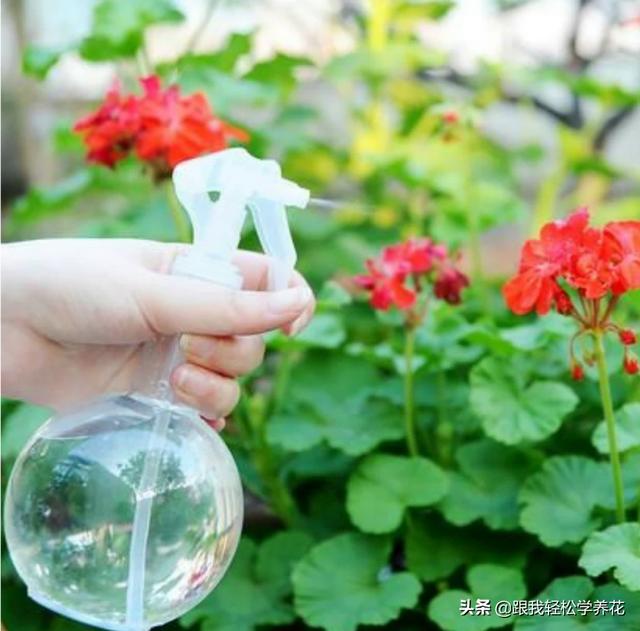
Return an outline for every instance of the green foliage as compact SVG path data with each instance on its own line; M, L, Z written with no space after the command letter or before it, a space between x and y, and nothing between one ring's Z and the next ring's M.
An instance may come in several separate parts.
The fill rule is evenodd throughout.
M591 613L585 615L547 616L539 615L519 617L514 626L514 631L614 631L621 628L632 629L640 625L640 595L633 593L618 585L609 583L596 587L590 579L584 576L566 576L552 581L535 599L543 601L554 601L587 602L604 601L608 603L615 600L623 600L625 611L624 617Z
M503 446L487 439L483 439L461 446L456 453L459 471L450 475L451 484L449 492L440 505L443 514L449 522L459 526L466 525L481 518L489 527L496 529L515 529L518 525L518 492L523 482L533 470L536 460L527 453Z
M632 591L640 591L640 525L636 523L626 523L612 526L601 532L594 533L589 537L584 545L579 564L590 576L597 576L610 568L614 568L614 576L621 584Z
M538 536L542 542L549 546L558 546L566 542L578 543L601 525L602 521L595 510L598 506L608 506L611 493L609 471L607 465L579 456L556 456L548 459L543 465L541 470L527 479L520 492L520 501L524 504L520 519L524 529Z
M640 403L629 403L616 412L616 429L618 447L621 453L640 446L640 427L638 421L640 417ZM601 421L593 432L592 439L594 446L600 453L609 454L609 448L605 421Z
M447 491L448 483L445 473L436 465L425 458L410 458L377 454L368 457L362 462L349 479L347 490L347 508L353 524L365 532L379 534L393 531L400 526L405 510L410 507L421 507L433 504L442 498Z
M517 357L509 362L490 357L483 360L472 369L470 378L471 388L471 404L474 411L481 419L485 432L494 439L509 445L532 441L540 441L557 431L565 417L574 410L578 403L578 398L571 389L562 383L538 380L531 380L524 370L523 362Z
M391 548L391 542L348 532L316 545L296 566L293 576L296 609L307 623L331 631L354 631L361 624L382 625L394 619L402 609L415 606L421 589L420 582L409 572L392 572L387 564Z
M428 609L428 617L446 631L483 631L508 625L513 620L509 617L500 618L493 610L489 615L476 616L474 615L460 616L461 601L469 601L473 602L477 599L488 599L493 603L503 600L516 600L523 599L526 594L526 588L521 571L515 569L492 564L479 564L469 568L465 579L470 591L456 590L447 590L437 595L430 603Z
M129 57L135 54L143 44L145 28L155 24L180 22L183 18L182 13L176 8L171 0L129 0L124 3L117 0L101 0L94 6L92 32L80 45L79 52L86 59L92 61L103 61L121 57Z

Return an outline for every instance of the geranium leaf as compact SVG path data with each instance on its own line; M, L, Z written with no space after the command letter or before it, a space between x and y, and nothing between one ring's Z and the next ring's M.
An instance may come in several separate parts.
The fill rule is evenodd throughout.
M590 576L597 576L613 567L615 578L624 586L633 591L640 591L640 523L625 523L611 526L603 531L593 533L585 542L579 564Z
M381 625L393 620L402 609L415 606L421 589L420 582L409 572L392 573L387 564L392 544L387 540L353 533L339 535L315 546L295 567L293 577L296 610L308 624L331 631L354 631L360 624Z
M251 631L259 626L288 624L295 619L295 614L288 600L292 590L290 576L293 564L300 559L312 544L311 538L303 532L284 531L266 540L259 548L251 539L243 539L227 575L217 588L200 604L180 619L181 625L187 627L201 620L201 631Z
M636 447L640 446L640 424L637 419L640 419L640 403L636 402L627 404L615 412L617 445L620 453ZM602 420L595 429L592 438L593 445L600 453L609 454L609 444L607 434L606 421Z
M362 461L349 480L347 488L347 510L353 523L363 531L378 534L394 531L401 523L406 509L413 506L426 506L439 501L448 490L448 480L443 470L426 458L393 456L382 454L374 454Z
M45 79L50 69L57 63L59 59L69 47L48 48L30 45L24 50L22 58L22 70L24 74L31 76L39 80Z
M489 599L493 605L500 600L520 600L526 596L526 588L521 571L513 568L492 564L479 564L469 568L466 578L470 591L454 590L445 591L436 596L430 603L427 610L428 617L446 631L479 631L506 626L512 622L512 617L501 618L492 610L490 615L461 615L460 609L462 600L471 600L472 606L476 599Z
M593 582L586 576L568 576L553 580L542 592L535 597L535 601L565 603L569 608L564 615L542 615L518 616L513 631L616 631L621 628L628 629L640 628L640 594L633 593L618 585L611 583L594 588ZM607 604L617 600L624 603L624 617L619 615L586 613L584 616L576 606L580 602L592 605L596 601L603 601Z
M267 430L267 438L270 444L277 445L291 451L302 451L325 441L335 448L350 455L361 455L384 441L402 438L404 431L401 408L375 395L376 386L383 383L377 370L369 363L361 359L334 354L329 356L324 351L315 355L306 355L305 361L295 368L295 378L292 382L284 408L270 420ZM319 388L319 375L330 375L331 379L322 379Z
M320 313L314 316L314 317L305 330L293 338L288 337L279 331L270 342L269 346L275 348L303 348L312 347L330 349L337 348L343 343L346 338L346 333L344 325L339 316L333 313Z
M568 542L577 543L584 539L601 524L601 519L593 513L596 506L607 506L610 501L611 483L607 465L579 456L557 456L547 460L540 471L530 476L524 484L519 497L524 506L520 518L521 525L525 530L538 536L542 542L549 546L558 546Z
M561 383L549 381L529 381L519 365L488 357L483 360L472 369L470 378L471 388L470 402L473 410L478 416L487 435L501 442L511 445L527 441L540 441L554 433L560 426L565 416L575 409L578 399L574 392L567 386Z
M92 32L82 43L80 47L80 52L83 57L91 61L104 61L120 57L126 57L134 55L143 43L144 30L149 26L160 23L173 23L182 21L185 17L175 6L171 0L128 0L124 3L117 0L101 0L94 6Z
M469 552L467 535L458 529L444 524L430 522L414 525L409 529L406 540L405 551L408 568L424 581L434 581L448 576L467 561Z
M459 528L452 526L433 513L412 520L405 539L405 551L407 566L411 571L424 581L434 581L448 576L463 564L476 563L492 563L517 567L524 566L530 544L522 536L488 531L479 525L468 528Z
M278 445L292 451L301 451L314 446L325 440L333 447L349 455L356 456L368 452L381 442L402 438L404 433L401 414L397 407L384 400L358 395L342 402L340 409L331 401L317 397L313 404L292 409L274 416L271 420L267 430L267 438L270 444Z
M503 446L488 439L483 439L463 446L456 451L456 458L461 472L449 474L451 482L449 492L440 504L441 511L448 521L457 525L466 525L481 518L489 527L496 529L515 529L518 524L518 493L521 485L534 468L535 464L531 457L519 450Z

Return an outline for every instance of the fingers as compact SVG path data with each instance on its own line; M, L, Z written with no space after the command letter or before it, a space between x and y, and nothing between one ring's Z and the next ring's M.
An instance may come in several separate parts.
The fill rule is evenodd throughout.
M171 384L176 395L180 401L198 410L207 420L214 419L222 419L232 411L238 402L240 394L239 386L235 380L220 375L193 364L186 363L179 366L173 371L171 378ZM219 425L220 421L214 421Z
M276 292L238 291L232 290L196 279L149 273L139 285L136 297L137 304L149 327L158 334L169 335L184 332L217 336L255 335L290 325L297 321L306 321L313 309L314 300L311 290L306 286L298 286Z
M187 362L191 363L229 377L237 377L250 372L259 366L263 359L265 344L260 336L240 337L213 337L201 335L183 335L180 340L180 345Z

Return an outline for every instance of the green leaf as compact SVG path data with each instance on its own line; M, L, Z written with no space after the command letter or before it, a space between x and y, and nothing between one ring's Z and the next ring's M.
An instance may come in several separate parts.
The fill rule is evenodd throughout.
M557 431L566 415L573 411L577 405L578 399L574 392L567 386L561 383L540 380L531 382L527 378L518 362L509 362L488 356L472 369L470 379L471 388L470 401L473 410L481 420L483 428L488 435L496 440L511 445L526 441L540 441Z
M24 222L34 222L54 213L70 210L74 201L89 190L93 182L92 171L88 169L82 169L48 188L31 188L26 195L19 199L13 209L13 220Z
M614 568L614 577L625 587L633 591L640 591L640 523L625 523L611 526L603 531L593 533L585 542L579 564L590 576L597 576L610 569Z
M252 541L246 538L242 540L228 574L212 594L179 620L184 627L202 621L201 631L251 631L260 625L282 625L291 623L296 617L288 601L291 593L290 575L294 564L305 554L312 544L311 538L303 532L286 531L277 534L268 539L259 547Z
M116 58L133 56L143 44L144 32L147 27L162 23L176 23L182 21L184 17L171 0L128 0L124 2L117 0L101 0L94 6L92 30L90 34L80 45L80 55L91 61L106 61Z
M286 337L283 333L278 335L271 341L270 345L276 348L306 348L310 347L330 349L337 348L343 343L346 338L346 332L342 320L338 315L331 313L320 313L315 315L307 327L300 333L293 338Z
M447 495L440 504L440 509L448 521L459 526L468 524L481 518L489 527L496 529L515 529L518 525L518 493L523 482L532 472L537 462L524 452L498 444L488 439L483 439L463 446L455 452L460 471L450 473L451 486Z
M353 300L351 294L338 283L330 280L324 283L317 296L318 309L323 310L327 310L338 309L352 303Z
M45 79L49 71L58 61L62 54L68 50L68 47L64 47L48 48L29 45L24 51L22 58L22 70L24 74L31 76L39 80Z
M623 452L636 447L640 446L640 424L637 419L640 419L640 403L635 402L626 404L615 413L617 444L619 451ZM593 433L592 438L592 442L595 447L601 454L609 454L609 444L607 436L607 431L606 422L603 420L598 424Z
M305 355L305 360L294 368L295 372L284 408L270 419L267 428L267 439L270 444L279 446L290 451L303 451L325 441L334 447L350 455L361 455L384 441L402 438L404 431L401 408L375 395L375 388L384 382L374 367L364 360L323 352Z
M401 610L415 606L421 589L420 582L409 572L392 573L388 566L388 560L391 550L391 542L387 540L348 532L316 545L295 567L293 575L295 609L309 625L323 628L329 631L354 631L360 624L381 625L395 619Z
M433 581L447 577L467 561L469 554L467 533L443 523L429 521L412 527L408 529L405 551L408 569L424 581Z
M516 567L524 567L531 542L524 539L524 535L509 534L488 531L482 527L460 528L452 526L434 514L416 516L407 530L405 545L407 568L424 581L435 581L449 576L460 566L472 563L491 563Z
M12 459L17 457L27 443L29 439L52 414L51 410L41 407L28 404L21 404L9 415L2 420L2 439L1 450L2 458L7 459Z
M283 94L288 94L298 83L295 72L300 67L313 65L310 60L300 57L294 57L289 55L278 53L271 59L256 64L245 76L246 80L254 81L272 86L277 86Z
M578 543L584 539L601 525L602 519L594 514L594 509L598 506L606 506L610 503L611 483L608 465L580 456L556 456L547 460L540 471L528 478L520 492L519 499L524 506L520 518L521 525L525 530L538 536L543 543L549 546L557 546L567 543Z
M279 446L290 451L302 451L317 445L323 441L349 455L356 456L368 452L382 442L401 438L404 434L401 414L397 407L384 400L358 395L342 401L339 405L332 399L318 395L315 401L277 414L272 417L267 428L267 439L270 444Z
M520 600L526 596L526 588L521 571L516 569L493 564L480 564L472 567L468 570L466 577L470 592L459 590L451 590L445 591L436 596L430 603L427 610L428 617L446 631L479 631L506 626L512 622L512 617L501 618L492 610L490 615L460 615L461 601L470 600L472 606L477 599L489 599L493 605L500 600Z
M382 454L374 454L362 461L349 480L347 488L347 510L354 525L366 532L377 534L391 532L400 526L406 509L410 507L427 506L439 501L448 490L448 480L443 470L426 458L393 456Z
M519 616L514 626L514 631L615 631L640 628L640 595L629 591L618 585L611 583L594 588L593 582L585 576L568 576L553 580L535 599L535 601L565 603L572 607L575 613L562 615L545 615ZM608 603L618 600L624 603L624 618L619 615L589 613L582 615L576 607L576 603L594 603L599 600Z
M191 54L183 56L178 62L180 67L188 66L192 64L201 65L212 68L225 73L232 73L239 59L250 51L251 47L251 34L239 33L233 33L221 48L213 53L203 54Z

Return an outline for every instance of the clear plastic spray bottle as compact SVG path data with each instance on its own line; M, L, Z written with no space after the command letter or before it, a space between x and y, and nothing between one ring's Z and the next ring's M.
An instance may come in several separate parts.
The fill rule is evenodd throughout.
M67 414L53 417L32 437L15 464L7 489L5 504L5 532L11 559L34 600L59 613L82 622L112 631L144 631L178 617L193 607L214 588L230 564L240 536L243 511L242 489L236 465L222 439L202 421L196 411L174 401L168 378L180 359L177 337L149 345L136 392L104 397ZM286 288L296 257L284 206L306 207L310 193L282 177L278 163L254 158L243 149L231 149L181 163L173 175L176 196L189 213L194 228L194 245L176 259L171 271L240 290L242 279L232 260L248 209L251 213L262 246L271 259L269 289Z

